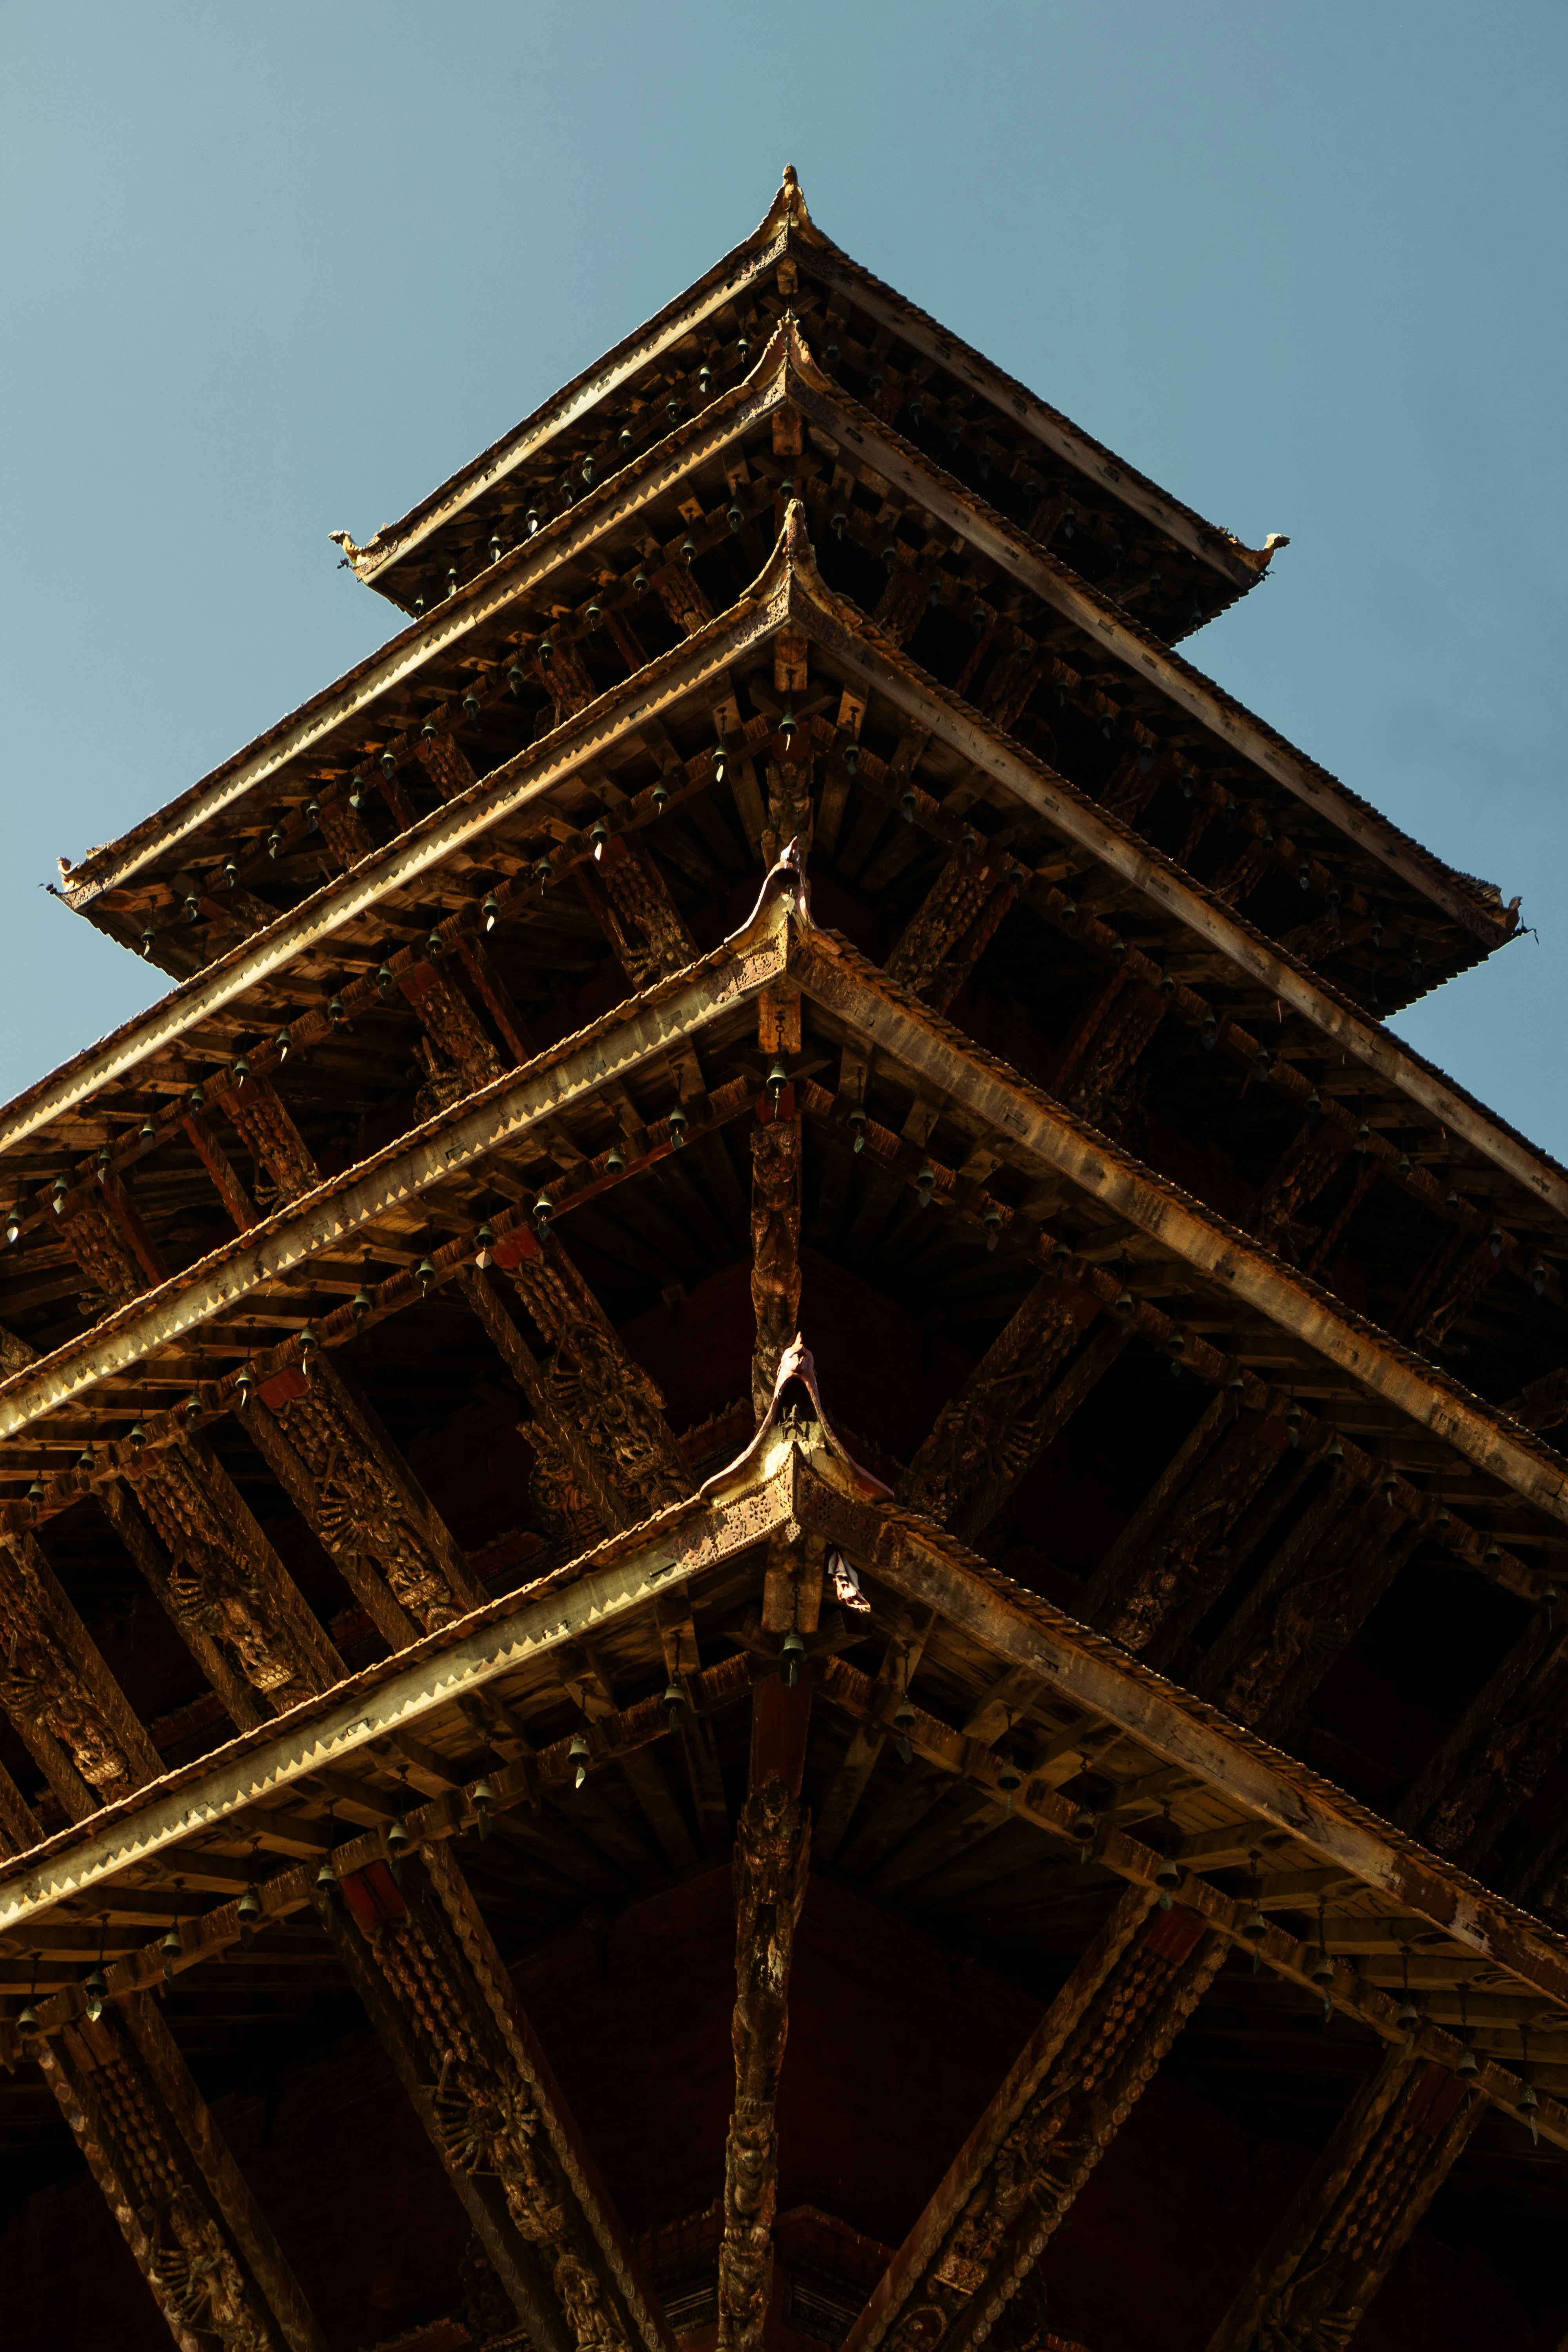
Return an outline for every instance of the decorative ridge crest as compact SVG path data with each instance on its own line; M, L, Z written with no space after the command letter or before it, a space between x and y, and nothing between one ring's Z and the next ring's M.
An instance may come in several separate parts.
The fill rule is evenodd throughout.
M718 1488L757 1464L781 1417L787 1390L792 1383L798 1381L809 1396L828 1449L858 1494L868 1500L893 1501L892 1490L852 1457L835 1432L823 1405L816 1376L814 1355L798 1333L781 1356L769 1407L750 1444L731 1462L703 1483L698 1493L704 1497L713 1496ZM773 870L777 872L795 847L792 844Z

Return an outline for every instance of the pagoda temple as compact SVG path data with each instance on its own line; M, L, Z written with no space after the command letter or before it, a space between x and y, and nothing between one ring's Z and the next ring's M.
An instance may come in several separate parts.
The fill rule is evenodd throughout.
M11 2352L1554 2352L1568 2324L1568 1172L1400 1040L1388 1017L1510 941L1519 904L1436 856L1194 667L1180 642L1264 582L1272 555L1205 521L872 276L815 226L793 169L757 230L624 343L344 562L393 609L383 648L62 879L68 907L168 977L160 1000L0 1108L0 2300Z

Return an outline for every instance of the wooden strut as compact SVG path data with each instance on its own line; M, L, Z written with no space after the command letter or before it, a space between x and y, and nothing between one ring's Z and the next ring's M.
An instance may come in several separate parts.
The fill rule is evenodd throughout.
M1392 2265L1484 2113L1488 2102L1443 2065L1409 2056L1397 2045L1390 2049L1352 2101L1288 2214L1208 2344L1211 2352L1343 2352Z
M935 1519L967 1542L978 1538L1120 1352L1131 1334L1120 1325L1103 1330L1058 1381L1058 1370L1101 1311L1094 1295L1043 1275L959 1391L948 1401L899 1484L899 1500Z
M450 1532L363 1398L357 1394L324 1349L309 1355L303 1370L289 1369L264 1385L242 1423L282 1486L341 1569L355 1596L393 1649L453 1621L489 1597Z
M0 1545L0 1702L68 1818L79 1820L160 1776L163 1761L63 1588L36 1538L26 1532Z
M789 1692L775 1675L759 1688L753 1731L752 1786L738 1819L732 1867L736 1920L736 1994L731 2032L735 2067L735 2102L726 2147L723 2226L718 2269L718 2343L721 2352L748 2352L762 2342L772 2289L773 2229L777 2197L776 2096L788 2028L788 1991L795 1931L805 1895L810 1855L810 1819L798 1795L809 1685Z
M200 2094L151 1994L135 1993L110 2006L96 2022L81 2021L37 2044L38 2063L181 2352L328 2352L327 2341Z
M649 1374L629 1355L590 1286L552 1231L540 1236L524 1226L495 1247L495 1263L508 1274L531 1319L550 1347L549 1389L554 1426L572 1423L584 1433L616 1494L622 1524L641 1518L688 1495L691 1483L664 1413L662 1394Z
M995 2328L1012 2294L1032 2269L1220 1966L1228 1947L1191 1910L1159 1911L1153 1889L1130 1885L1037 2027L873 2293L845 2343L844 2352L935 2352L978 2345Z
M445 1848L428 1844L399 1864L397 1876L380 1861L340 1879L341 1899L321 1891L316 1903L323 1926L537 2352L672 2352L674 2344L549 2068L458 1864Z

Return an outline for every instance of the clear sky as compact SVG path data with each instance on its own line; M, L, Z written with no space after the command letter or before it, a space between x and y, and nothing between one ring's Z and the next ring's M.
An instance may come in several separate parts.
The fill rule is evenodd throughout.
M1188 643L1196 661L1447 859L1498 882L1538 929L1404 1017L1407 1035L1539 1140L1568 1158L1568 843L1563 579L1568 14L1561 0L1317 0L1310 8L1267 0L929 0L660 1L412 0L0 0L0 1099L150 999L160 979L43 894L58 857L112 838L390 634L391 608L338 568L331 527L367 538L697 276L761 217L789 160L818 222L854 255L1201 511L1254 543L1280 530L1292 544L1246 605Z

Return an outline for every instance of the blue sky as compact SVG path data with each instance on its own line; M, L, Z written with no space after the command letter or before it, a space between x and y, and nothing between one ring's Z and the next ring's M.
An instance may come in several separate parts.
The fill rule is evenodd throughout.
M0 1098L150 999L157 978L44 895L58 857L114 836L389 634L390 609L337 569L330 528L368 537L687 283L761 217L788 159L818 220L848 250L1186 500L1254 543L1279 530L1293 542L1265 587L1190 644L1198 662L1446 858L1499 882L1537 930L1405 1017L1406 1034L1538 1139L1568 1158L1568 840L1563 586L1568 9L1537 0L1298 6L1219 1L751 5L272 1L249 9L183 0L0 0Z

